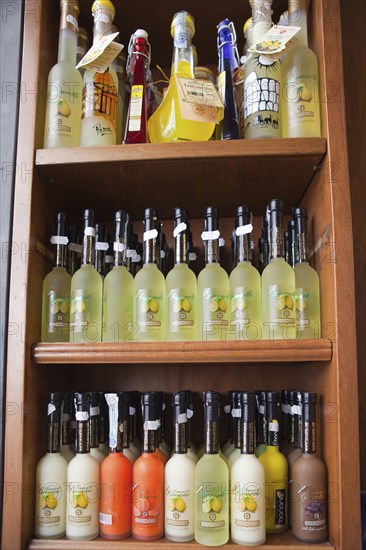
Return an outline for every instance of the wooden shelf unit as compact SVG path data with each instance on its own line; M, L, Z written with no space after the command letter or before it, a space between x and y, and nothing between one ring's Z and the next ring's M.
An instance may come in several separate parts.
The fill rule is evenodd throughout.
M115 543L110 542L34 541L35 467L45 448L47 392L59 389L162 389L168 393L190 386L197 397L208 385L224 394L235 386L251 391L264 385L276 391L288 386L319 393L322 400L319 449L326 463L328 472L329 543L312 547L345 550L360 548L360 528L356 358L352 243L348 169L346 152L339 0L312 0L309 13L311 45L318 56L320 67L323 138L312 140L284 140L247 142L152 145L43 151L46 77L57 56L58 3L26 0L18 149L15 196L6 389L7 410L5 433L5 475L2 544L3 550L54 548L112 548L141 549L151 547L173 549L183 546L164 540L148 545L131 540ZM185 206L193 218L194 242L199 242L204 205L219 205L225 232L232 226L235 207L247 202L259 218L269 199L284 197L288 214L294 204L308 207L312 250L311 259L321 278L323 340L315 343L290 342L225 343L218 349L211 343L146 345L85 346L36 344L39 340L42 280L50 268L49 240L57 211L62 209L74 217L86 207L94 207L104 220L111 219L115 208L126 208L134 220L141 220L144 207L155 206L168 229L173 206ZM182 7L177 0L157 0L153 10L139 9L129 0L118 10L116 23L121 29L124 44L136 27L147 28L158 64L168 66L171 58L170 19ZM241 1L186 0L185 7L196 17L197 43L201 64L216 64L216 25L222 18L231 17L238 29L249 16L249 4ZM277 537L268 537L267 548L299 549L311 547L297 542L289 531ZM81 24L90 29L90 0L81 0ZM281 0L274 4L276 20L287 4ZM184 543L184 548L199 548L195 543Z

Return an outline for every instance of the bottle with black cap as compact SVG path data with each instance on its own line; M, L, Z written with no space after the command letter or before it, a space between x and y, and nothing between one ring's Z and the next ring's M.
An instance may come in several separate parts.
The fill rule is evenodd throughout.
M232 271L229 278L230 285L231 313L231 326L235 333L235 340L261 340L261 281L259 273L255 267L251 264L250 257L251 233L253 229L252 222L252 214L248 206L243 205L238 207L236 212L235 233L235 238L236 266Z
M271 340L282 339L292 339L296 338L294 297L295 289L295 278L294 271L291 267L285 260L283 225L282 217L283 203L281 200L275 199L269 203L270 219L270 264L263 270L262 277L262 314L263 338Z
M103 278L106 274L106 268L105 261L106 253L109 249L109 244L107 240L106 228L104 224L97 223L95 228L96 230L95 253L95 268Z
M255 394L247 392L240 393L241 416L240 420L241 442L240 455L232 466L230 473L231 501L231 538L235 543L243 545L256 545L265 544L265 473L264 468L260 461L255 455Z
M295 415L293 414L294 396L297 393L292 390L281 390L281 401L282 419L281 423L282 427L282 441L280 445L282 454L287 457L294 448L295 432Z
M174 443L173 456L168 460L165 470L165 537L170 540L178 542L185 542L194 539L194 489L195 463L188 455L188 397L186 392L173 393L172 399L173 413Z
M278 392L266 392L266 450L260 455L259 459L264 466L265 474L266 527L267 533L279 533L287 530L288 526L288 467L286 459L279 449L279 396Z
M293 219L288 220L288 259L286 259L287 263L293 268L295 268L296 262L296 240L295 223Z
M294 209L293 214L295 224L296 238L296 255L294 273L295 271L295 284L296 288L295 295L296 321L297 336L302 339L307 339L318 340L321 336L320 296L319 281L319 277L315 269L309 265L307 249L307 222L308 216L306 208L301 207Z
M100 464L104 461L105 456L99 448L100 438L99 439L100 427L100 400L99 392L90 392L89 414L90 434L90 453L98 462Z
M55 235L51 237L51 244L56 246L55 264L52 270L45 278L43 284L42 313L42 323L41 327L42 337L42 341L49 342L69 342L70 318L70 297L71 277L66 270L66 259L68 239L66 232L66 217L64 213L58 212L56 219L56 228Z
M138 437L138 404L140 401L140 395L138 391L128 391L129 401L129 408L130 430L130 440L129 447L134 454L138 457L141 455L142 446L140 441Z
M289 477L291 480L291 469L296 460L298 459L301 454L302 450L302 443L301 439L302 435L302 393L295 390L291 392L290 401L291 399L291 428L292 432L291 436L292 448L287 454L287 459L289 467Z
M162 461L165 467L167 461L170 456L170 452L167 452L167 449L162 445L163 439L163 422L164 424L163 416L163 412L165 408L164 397L164 393L160 391L154 391L149 393L156 394L156 415L155 417L158 424L158 427L156 431L156 454Z
M102 309L103 287L103 280L100 274L94 269L95 245L95 227L94 210L88 209L83 213L84 225L83 252L82 263L80 269L75 272L71 281L70 341L80 343L87 342L89 343L100 342L102 338Z
M132 465L130 461L123 451L128 445L128 394L124 393L106 393L105 397L109 411L109 440L110 452L101 465L100 470L101 489L100 510L100 535L104 538L111 540L118 540L128 537L131 532L131 499Z
M47 412L48 418L48 432L47 453L38 461L36 472L36 492L35 515L35 536L38 538L59 538L65 536L66 524L66 504L67 460L60 454L61 426L62 393L52 393L49 395Z
M297 539L307 543L321 543L327 540L326 469L324 462L316 454L316 413L317 393L302 392L303 399L302 446L302 453L292 466L290 486L292 531Z
M241 407L240 398L241 394L239 391L235 394L233 406L231 410L231 415L233 419L233 436L234 444L230 452L226 454L227 461L229 469L229 473L232 466L236 459L240 456L241 450Z
M163 274L158 268L158 223L156 212L152 207L145 210L144 223L144 232L143 236L144 242L143 263L143 267L136 275L134 280L135 300L135 315L136 331L135 340L140 342L159 341L165 341L165 279Z
M197 285L198 315L198 335L200 340L207 341L226 340L229 327L229 279L225 270L220 266L219 251L219 239L220 235L219 226L219 216L217 207L207 207L205 211L204 230L201 236L205 246L205 268L199 273Z
M204 454L196 464L195 475L195 540L199 543L208 546L216 546L226 544L229 537L229 474L228 467L224 459L219 455L220 393L213 391L205 391L203 394L204 416L205 429L204 434Z
M266 449L266 398L267 390L258 390L255 392L256 402L256 447L255 452L257 459Z
M118 428L122 438L122 451L125 457L130 461L131 465L133 465L140 453L136 453L131 450L130 445L130 432L131 428L130 415L130 409L131 399L130 392L118 392L118 421L119 423Z
M124 210L118 210L115 215L115 241L113 245L114 251L114 267L107 275L104 280L103 303L103 341L108 342L121 342L133 340L134 330L134 283L132 275L126 269L127 235L129 223L129 216Z
M187 417L188 421L187 424L188 434L187 451L188 455L194 462L196 464L198 460L197 451L196 445L193 443L191 435L192 431L192 419L194 414L193 393L191 390L184 390L187 395Z
M164 531L164 464L157 455L156 450L156 434L159 424L156 418L156 410L158 397L156 392L148 392L141 395L143 430L143 447L141 456L137 459L133 466L133 474L132 485L133 489L132 498L132 536L138 540L147 541L151 541L162 538Z
M68 463L67 476L67 486L68 490L66 514L66 538L73 540L93 540L98 536L99 532L100 467L98 461L90 455L90 423L89 418L90 394L87 392L74 394L76 414L76 456Z
M82 246L79 241L80 241L80 236L79 232L74 224L68 224L67 234L69 241L67 246L67 250L66 267L68 273L72 276L75 272L80 266L80 262L82 251Z
M175 244L175 264L172 270L171 269L166 278L167 314L167 324L166 339L169 341L191 341L197 339L197 281L194 272L188 267L189 225L186 211L181 208L174 208L173 212L174 222L174 228L173 233Z
M72 392L63 392L62 397L63 402L62 413L62 429L61 450L61 454L65 457L68 463L75 455L74 433L71 429L71 421L73 405L73 396Z
M233 422L234 420L231 414L231 412L233 405L233 398L234 400L233 393L240 393L239 391L231 390L228 393L228 403L224 407L224 411L228 416L228 433L229 435L227 440L221 448L221 451L225 457L233 451L234 445L234 441Z

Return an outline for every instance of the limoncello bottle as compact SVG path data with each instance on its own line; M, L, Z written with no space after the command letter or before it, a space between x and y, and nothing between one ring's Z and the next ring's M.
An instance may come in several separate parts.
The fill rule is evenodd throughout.
M264 138L281 138L281 118L280 114L281 100L281 65L279 60L273 60L269 55L251 53L246 62L244 74L244 137L249 139ZM272 12L271 7L272 0L251 0L253 28L252 32L253 44L259 42L261 38L271 27L272 23L271 16Z
M289 25L298 26L302 28L296 35L298 42L283 58L282 69L282 75L283 89L281 105L282 113L282 137L321 137L320 103L319 90L319 74L317 56L308 46L307 21L307 0L289 0L289 8L288 13Z
M204 438L204 453L196 465L195 474L195 539L198 543L208 546L219 546L227 543L229 536L229 475L228 466L219 453L220 394L214 391L207 391L203 393L205 433Z
M250 237L252 229L252 217L250 209L246 206L241 206L237 208L236 218L235 237L236 244L235 248L236 256L235 260L236 266L230 274L229 281L230 285L231 313L231 325L235 332L235 340L260 340L262 335L261 318L261 281L259 273L255 267L251 264L250 257Z
M79 4L77 0L60 0L61 14L58 51L58 63L52 67L48 77L44 143L44 148L67 147L75 147L80 145L81 108L82 102L82 78L80 72L75 68L76 60Z
M171 32L174 42L172 66L168 90L162 102L150 118L148 122L148 133L150 142L155 143L178 141L208 141L215 130L215 123L183 118L178 90L183 88L180 80L194 79L194 65L192 45L192 39L195 33L195 25L193 17L187 11L180 11L174 15L171 27ZM195 104L191 103L192 109L192 116L194 116Z
M121 210L116 211L115 220L114 259L114 267L106 276L104 282L103 307L103 341L110 342L121 342L130 340L133 331L134 307L134 283L132 275L127 270L125 266L127 245L126 241L129 222L129 216L125 211Z
M45 277L43 284L42 311L42 323L41 327L42 341L49 342L69 342L70 320L70 296L71 276L66 270L66 255L68 240L66 233L66 218L64 213L61 212L57 214L56 225L56 233L51 239L51 243L56 245L55 265L51 272Z
M220 340L225 341L226 337L226 333L229 327L229 279L225 270L220 266L219 255L219 239L220 235L218 209L214 207L207 207L205 214L205 229L201 236L204 241L205 247L205 268L199 273L197 285L198 309L198 332L200 340L209 341Z
M264 339L276 340L277 339L296 339L294 296L295 290L295 276L294 271L291 266L286 263L284 256L284 241L282 215L283 205L281 200L274 199L269 203L270 219L270 262L263 271L262 276L262 313L263 335Z
M309 265L307 250L307 222L308 216L306 208L300 207L293 211L296 235L296 264L294 269L296 290L295 291L296 325L297 336L302 339L307 339L318 340L321 336L320 299L319 277L315 269Z
M164 341L165 337L165 327L164 323L165 307L165 278L157 266L158 238L158 223L155 209L150 208L145 209L144 226L144 263L143 267L136 275L134 281L135 303L135 320L137 333L136 337L138 341Z
M180 208L174 208L174 229L173 234L175 241L175 263L174 267L168 274L166 278L167 315L166 320L167 329L165 338L169 341L188 341L197 339L197 283L195 274L188 266L188 223L186 211Z

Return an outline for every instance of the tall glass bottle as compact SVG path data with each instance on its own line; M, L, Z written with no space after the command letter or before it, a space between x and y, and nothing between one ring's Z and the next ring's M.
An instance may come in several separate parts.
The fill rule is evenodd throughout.
M42 341L49 342L69 342L70 320L70 295L71 277L66 270L66 257L68 238L66 235L66 219L65 214L61 212L57 214L55 235L51 239L51 243L56 245L55 265L51 272L45 277L43 284L42 313Z
M290 487L291 501L292 533L298 539L307 543L319 543L327 541L327 521L326 498L327 493L326 478L326 468L324 463L316 454L316 410L317 394L303 392L303 422L302 426L303 432L302 438L303 444L303 451L292 467L292 474Z
M195 463L188 455L187 449L188 439L188 417L187 413L188 407L187 396L186 392L173 393L172 400L173 410L174 444L173 455L168 461L165 468L165 537L170 540L178 542L185 542L194 539L194 502L195 486L194 482L195 470Z
M294 448L295 426L295 417L293 413L292 408L294 404L294 396L295 392L291 390L282 390L281 395L282 422L282 426L283 442L281 448L282 454L287 457Z
M230 473L231 499L231 538L235 543L243 545L259 545L265 543L265 476L264 467L255 455L255 397L253 393L243 392L240 397L241 405L241 418L240 422L241 432L241 454L232 466Z
M126 432L120 430L121 424L121 409L119 395L115 393L107 393L106 398L108 403L109 413L109 424L110 428L109 439L110 452L101 465L100 472L101 489L100 510L100 535L104 538L111 540L119 540L128 537L131 531L131 498L132 466L127 457L125 457L122 451L123 447L123 441L126 437Z
M262 138L281 138L281 117L280 113L281 99L281 66L280 61L274 61L270 56L256 53L252 53L248 58L245 66L244 79L244 137L249 139ZM271 28L272 22L271 16L272 12L271 8L272 0L250 0L252 11L252 21L253 27L252 32L253 44L257 43L266 32Z
M90 392L89 411L90 438L90 452L91 456L97 460L100 465L104 461L105 456L99 448L99 435L100 417L99 394L98 392Z
M109 249L109 245L106 241L106 229L105 224L97 223L95 227L96 232L95 251L95 261L94 266L98 273L103 277L105 276L106 272L105 259L106 253Z
M205 227L202 236L205 246L205 267L199 274L197 284L198 316L198 332L200 340L220 340L225 341L226 337L226 332L229 327L229 311L228 307L229 291L229 279L225 270L220 266L219 251L219 239L220 235L218 209L214 207L207 207L205 213Z
M175 208L173 212L174 218L174 229L173 234L175 241L175 263L174 267L168 274L166 278L166 298L167 306L166 329L166 339L169 341L189 341L197 339L197 283L195 274L188 266L188 221L186 211L180 208Z
M198 460L197 453L197 449L191 438L191 432L192 420L194 413L193 394L191 390L185 390L187 397L187 454L194 462L196 464Z
M76 61L77 39L79 7L78 0L60 0L61 15L58 50L58 62L51 70L48 77L44 143L44 148L67 147L75 147L80 145L80 136L82 93L82 78L79 71L75 69Z
M102 329L102 313L103 279L94 267L95 241L95 232L94 211L87 208L84 212L84 231L82 264L79 270L75 272L71 280L70 333L70 342L97 342L101 341Z
M144 263L143 267L136 275L134 280L135 298L135 318L137 334L136 339L141 342L156 341L164 341L165 337L164 315L165 303L165 279L163 275L159 270L157 266L158 256L157 258L158 247L157 245L158 233L157 229L158 223L155 209L150 208L145 209L144 226Z
M77 228L74 224L68 224L68 231L67 231L69 242L67 247L66 262L66 268L68 273L72 276L77 270L80 266L80 262L82 251L82 246L79 241L80 241L80 235Z
M138 29L131 37L129 47L129 55L126 68L131 85L131 89L123 143L127 144L134 143L145 143L148 141L147 136L147 121L148 111L147 88L147 71L149 70L150 56L150 46L148 42L148 34L143 29Z
M289 478L291 481L291 470L293 465L301 454L302 450L302 393L297 390L293 391L291 396L293 404L291 414L293 418L292 420L293 424L293 447L287 455L287 459L289 468Z
M141 456L137 459L133 466L133 475L132 484L133 488L132 501L132 536L138 540L147 541L152 541L161 538L164 532L164 465L160 458L156 455L156 430L158 426L156 419L156 404L157 396L153 392L142 394L141 400L142 406L143 430L143 448Z
M130 340L133 333L134 307L134 283L132 275L127 270L125 266L127 245L126 241L129 221L129 216L124 210L118 210L115 216L115 232L114 253L114 267L107 275L104 281L103 304L103 341L110 342L121 342Z
M84 75L81 131L80 146L95 146L112 145L116 144L116 126L118 91L118 79L115 71L110 65L104 73L100 73L94 70L86 70ZM93 45L97 43L101 37L106 35L111 34L112 24L115 14L115 8L110 0L95 0L92 7L92 14L94 18L93 41Z
M195 26L193 17L187 11L181 11L174 15L171 27L171 32L174 42L172 66L168 90L162 102L150 118L148 122L148 128L149 140L153 143L177 141L205 141L209 140L213 133L215 128L215 124L210 122L205 122L194 120L189 120L182 118L178 92L179 84L178 79L194 79L194 65L192 45L192 39L195 33Z
M306 208L302 207L294 209L293 213L296 235L296 264L294 269L295 275L295 284L296 288L295 293L296 322L297 338L306 339L318 340L321 335L320 298L319 277L315 269L310 266L308 261L307 246L307 221L308 217Z
M231 305L231 325L235 332L235 340L259 340L262 334L261 323L261 281L259 273L256 268L252 266L250 259L250 248L252 221L252 217L250 209L246 206L241 206L237 208L236 217L235 238L236 244L235 248L236 254L235 262L236 266L231 272L229 277Z
M298 43L284 56L282 66L282 75L283 89L281 105L282 113L282 129L283 137L321 137L321 129L318 62L315 54L308 46L307 21L307 0L289 0L288 20L290 25L298 26L302 28L296 36Z
M99 508L100 488L99 465L98 461L93 458L90 453L90 435L89 416L90 398L89 393L75 393L76 420L77 424L76 435L76 456L69 462L67 470L67 479L68 493L66 513L66 538L73 540L92 540L98 536L99 532Z
M62 413L62 425L61 454L65 457L68 463L75 455L74 433L71 429L71 422L73 403L73 396L72 392L63 392L62 395L63 404Z
M266 397L267 391L263 390L259 390L255 392L256 400L256 447L255 452L257 459L266 449Z
M37 465L36 474L35 530L35 536L38 538L60 538L64 536L66 528L66 492L67 470L67 461L60 453L61 419L62 397L62 393L51 393L49 396L48 411L48 435L47 452L40 460Z
M220 394L213 391L206 391L203 395L205 431L204 436L204 454L196 464L195 473L195 539L198 543L208 546L218 546L227 543L229 536L229 504L228 500L229 486L229 476L228 467L225 461L219 454L219 444Z
M295 289L295 278L294 271L286 262L284 256L284 247L283 224L282 220L283 202L277 199L273 199L269 204L270 216L270 252L271 260L268 266L264 270L262 274L262 318L264 339L292 339L296 338L295 317L294 297Z
M288 526L288 467L286 459L279 449L279 431L278 410L279 394L276 392L267 392L266 397L266 450L260 455L259 459L264 466L265 474L266 525L266 531L269 533L279 533L287 530Z

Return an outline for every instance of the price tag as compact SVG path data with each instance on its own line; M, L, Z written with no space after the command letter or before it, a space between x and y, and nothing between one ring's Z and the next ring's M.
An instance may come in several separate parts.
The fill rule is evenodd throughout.
M76 68L80 68L82 67L89 70L94 70L102 74L111 64L122 50L124 46L113 41L119 33L118 32L101 37L99 41L93 45L77 65Z
M218 124L223 117L224 107L222 102L213 83L205 80L190 79L177 77L177 86L181 115L182 119Z
M301 29L301 27L277 25L270 28L261 38L260 41L251 46L248 51L251 53L257 53L263 55L270 56L275 61L284 55L285 49L288 54L289 49L295 45L298 42L295 36Z

